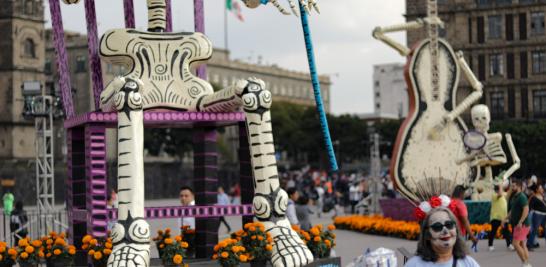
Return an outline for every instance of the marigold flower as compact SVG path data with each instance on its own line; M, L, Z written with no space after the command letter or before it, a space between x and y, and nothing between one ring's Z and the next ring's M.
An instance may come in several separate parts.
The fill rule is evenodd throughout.
M228 252L225 252L225 251L221 253L221 257L223 258L227 258L229 256Z
M336 228L333 224L329 224L331 225L328 225L328 230L331 231L335 230Z
M183 259L183 257L181 255L177 254L173 257L173 263L177 264L181 264Z
M218 258L218 254L214 253L216 254L213 254L212 259L215 260Z
M69 249L68 252L70 255L74 255L76 252L76 250L74 249Z
M18 242L18 246L23 247L27 246L28 244L28 243L27 239L20 239Z
M54 231L52 231L48 234L51 236L55 236L58 234Z
M178 235L179 236L175 236L175 240L178 242L182 241L182 237Z
M261 241L264 239L263 236L258 236L258 240Z
M113 247L112 243L108 242L106 242L105 245L106 248L111 249Z
M104 249L103 251L104 255L110 255L112 251L111 249Z
M53 255L51 253L47 253L46 256L46 258L49 258Z
M33 246L28 246L25 248L25 252L29 253L29 254L33 253L35 249L34 248Z
M92 255L90 256L94 255L95 251L92 249L88 251L88 255Z
M239 247L237 246L233 246L231 249L232 252L234 253L238 253L239 251Z
M102 253L100 252L95 252L93 256L94 259L96 260L100 260L102 257Z
M0 246L0 253L4 253L6 251L6 247L2 246Z
M159 248L162 249L165 247L165 243L164 245L163 243L159 245Z
M331 245L331 244L330 240L327 239L325 240L324 241L327 247L330 247Z
M318 236L314 237L314 239L315 242L320 242L321 240L322 239Z
M256 230L255 226L250 226L249 229L249 231L253 231L251 232L255 231L256 231Z
M32 246L36 247L40 247L42 245L42 241L40 240L33 240L32 242Z
M55 245L57 245L64 246L66 243L64 239L62 238L56 238L55 241ZM91 240L90 244L93 245L97 244L96 243L96 239L93 239L93 240ZM95 243L93 243L93 241L94 240L95 240Z
M12 255L17 255L17 251L15 249L11 248L8 250L8 255L14 256Z
M271 251L273 249L272 245L269 244L265 246L266 251Z
M187 242L182 242L181 245L182 248L188 248L189 246Z
M291 225L291 228L295 231L300 231L301 230L299 226L297 225Z
M89 241L93 239L91 235L85 235L82 240L83 243L89 243Z
M240 261L242 262L246 262L248 260L248 256L247 256L243 254L239 256Z
M220 246L218 244L214 246L214 252L217 252L219 250Z
M59 249L56 249L53 251L54 255L59 255L63 252Z
M21 258L23 259L27 259L29 255L25 252L22 252L20 255Z
M38 257L41 258L45 258L45 256L44 252L40 251L38 254Z
M320 230L318 228L314 227L310 229L310 233L316 236L318 236L320 234Z
M49 245L53 244L53 240L51 239L47 239L46 244Z

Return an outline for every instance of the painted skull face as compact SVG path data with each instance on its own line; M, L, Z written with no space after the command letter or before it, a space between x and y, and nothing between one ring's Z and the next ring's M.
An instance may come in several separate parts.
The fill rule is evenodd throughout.
M245 5L250 8L254 8L258 7L261 3L261 1L259 0L242 0Z
M491 120L490 115L489 108L485 105L481 104L474 106L471 110L471 114L472 122L476 130L483 133L487 133L489 129L489 124Z
M440 211L431 215L429 219L429 229L431 236L431 243L433 248L440 250L450 249L454 246L457 237L456 222L451 219L447 213L448 212Z

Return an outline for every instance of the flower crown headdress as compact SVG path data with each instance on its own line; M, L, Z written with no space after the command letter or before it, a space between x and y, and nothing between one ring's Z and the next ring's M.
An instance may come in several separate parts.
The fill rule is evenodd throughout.
M456 211L456 204L446 195L452 192L456 185L454 180L448 179L441 177L428 177L417 182L411 178L409 179L414 183L416 190L415 195L421 200L420 204L415 207L414 214L416 218L420 221L424 220L426 216L432 209L440 207L449 208L455 215Z

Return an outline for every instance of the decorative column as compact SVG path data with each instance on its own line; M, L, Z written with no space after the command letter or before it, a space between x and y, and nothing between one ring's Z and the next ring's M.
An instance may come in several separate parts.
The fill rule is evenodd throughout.
M218 173L217 131L215 127L196 127L194 130L193 144L194 156L194 170L193 187L197 206L213 205L217 203ZM218 232L219 218L196 218L196 258L211 258L214 246L218 243Z
M108 216L107 209L107 171L106 148L106 128L102 125L92 124L88 124L85 129L85 159L87 168L86 171L86 187L87 197L86 201L87 219L87 233L97 237L106 237L107 233Z
M239 132L239 160L240 168L239 183L241 190L241 204L252 204L253 199L254 195L254 182L252 174L252 169L248 139L248 135L246 126L246 122L238 122ZM254 216L242 216L242 226L246 223L252 222Z
M68 171L66 183L66 193L65 197L67 206L68 216L68 220L69 230L68 228L69 237L75 246L79 248L82 244L81 241L87 230L87 221L77 217L78 210L86 210L86 173L85 132L84 127L67 128L67 163ZM87 264L87 258L83 251L78 250L75 263L79 265Z

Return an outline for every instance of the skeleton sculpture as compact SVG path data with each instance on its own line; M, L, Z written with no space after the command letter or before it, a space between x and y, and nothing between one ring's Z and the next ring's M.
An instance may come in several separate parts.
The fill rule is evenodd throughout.
M457 161L457 165L466 162L470 162L471 166L476 166L480 171L482 167L486 171L484 176L479 175L477 180L472 185L473 190L472 197L473 200L482 200L489 201L494 193L493 190L493 183L501 184L507 181L510 176L520 167L520 160L518 156L510 134L505 134L506 141L513 161L512 165L506 172L502 173L500 181L493 181L492 167L507 163L507 158L502 147L502 133L489 133L490 113L487 106L481 104L473 107L471 111L472 122L475 129L465 136L465 143L472 143L469 147L477 148L471 151L469 155Z
M281 13L285 15L289 15L290 13L283 7L279 4L277 0L242 0L248 8L255 8L262 4L266 4L269 2L275 6ZM307 13L310 13L311 7L315 9L319 14L320 12L318 6L316 3L316 0L297 0L295 1L299 1L304 8ZM296 6L296 4L294 0L288 0L289 5L293 14L298 17L298 12Z
M155 108L166 108L188 111L225 112L234 111L242 107L245 112L255 184L255 196L253 202L253 210L258 220L262 221L274 240L272 262L274 266L301 266L312 262L313 256L303 242L291 228L285 214L288 198L287 194L279 186L269 109L272 102L271 93L265 89L264 81L254 78L236 81L232 86L214 93L210 84L194 76L190 71L190 63L197 61L203 61L209 59L212 53L212 44L202 33L168 33L162 32L165 27L165 0L148 0L149 16L149 32L143 32L131 29L118 29L105 32L100 43L100 53L104 60L114 63L127 65L130 70L125 76L115 78L101 94L101 107L103 111L118 111L118 173L119 197L118 223L113 227L112 234L114 249L108 261L108 266L149 266L149 247L150 227L144 219L143 123L142 118L143 110Z
M387 27L378 27L374 29L373 36L396 50L403 56L408 56L408 61L405 73L410 101L410 108L408 116L400 128L394 150L391 168L391 175L399 191L405 196L415 202L419 201L416 191L433 178L443 177L451 180L456 184L467 184L473 173L469 163L458 165L454 163L466 153L462 137L467 128L459 117L461 113L469 108L471 104L478 100L482 94L482 85L475 77L465 61L462 52L454 53L450 45L444 40L438 38L438 27L444 25L437 13L436 0L428 0L428 17L404 24ZM428 25L429 38L422 41L412 50L388 37L384 33L418 29ZM469 96L457 105L456 95L460 69L474 90ZM437 194L451 194L447 192L437 192Z

